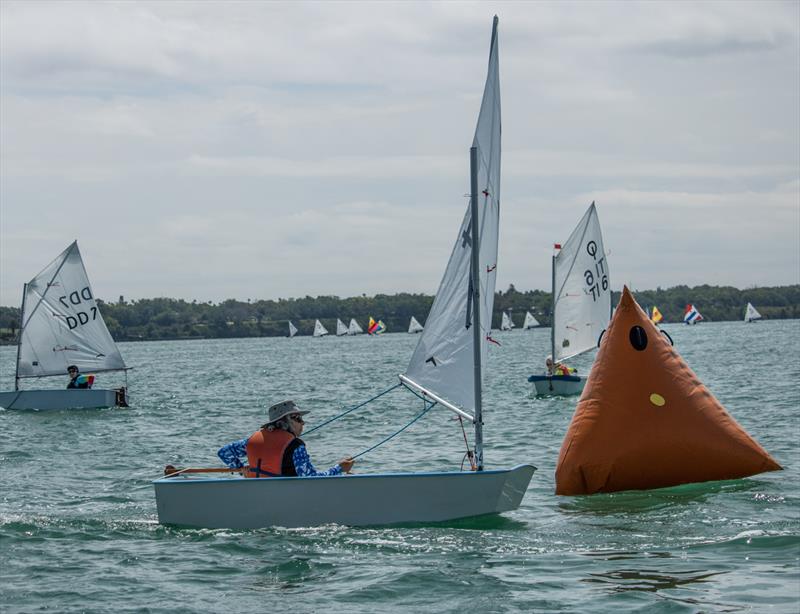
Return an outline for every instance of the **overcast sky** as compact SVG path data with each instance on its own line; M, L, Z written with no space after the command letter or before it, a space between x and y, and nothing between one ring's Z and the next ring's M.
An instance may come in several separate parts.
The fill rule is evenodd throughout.
M96 296L108 300L165 297L210 300L436 291L467 203L468 157L486 73L492 16L498 13L503 125L502 205L497 289L549 289L551 244L565 240L593 199L597 203L614 289L625 283L639 289L708 283L744 287L800 283L800 2L548 2L416 3L12 2L0 3L0 305L19 305L23 285L77 237Z

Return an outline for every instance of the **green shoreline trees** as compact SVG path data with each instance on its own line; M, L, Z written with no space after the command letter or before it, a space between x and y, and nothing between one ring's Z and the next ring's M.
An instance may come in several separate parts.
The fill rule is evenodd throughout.
M337 317L348 323L350 318L356 318L365 330L368 318L382 319L390 333L405 331L412 315L424 324L433 300L432 295L401 293L393 295L360 296L345 298L325 296L270 300L244 301L230 299L217 303L161 298L111 302L99 301L104 318L112 335L117 341L284 336L288 334L288 320L292 320L302 336L311 334L315 319L320 319L329 330L334 330ZM641 307L657 306L668 323L682 321L685 305L690 302L696 305L707 321L742 320L747 302L753 303L765 319L800 318L800 285L743 289L703 285L692 288L686 286L634 292ZM550 324L550 293L538 290L520 292L512 284L507 290L496 292L493 326L498 329L502 312L508 311L519 328L527 311L531 311L543 327ZM19 307L0 307L0 343L14 343L19 322ZM613 292L612 305L618 301L620 292Z

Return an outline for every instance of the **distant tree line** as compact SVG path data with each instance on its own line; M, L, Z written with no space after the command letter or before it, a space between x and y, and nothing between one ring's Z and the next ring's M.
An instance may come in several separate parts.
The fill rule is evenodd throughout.
M119 341L176 339L287 336L289 319L298 327L300 335L312 334L315 319L320 319L331 333L335 333L337 317L346 324L354 317L365 330L370 316L385 323L389 332L406 331L412 315L424 325L433 300L432 295L401 293L397 294L343 298L328 296L252 301L225 300L217 304L166 298L143 299L127 302L122 297L116 302L97 301L112 337ZM667 322L681 322L686 303L694 303L707 321L742 320L747 302L751 302L766 319L800 318L800 285L739 289L732 287L702 285L691 288L686 286L634 292L641 307L657 306ZM507 311L517 326L521 327L526 311L530 311L543 326L549 326L551 319L551 293L538 290L519 292L512 284L505 292L500 291L495 294L493 328L499 328L502 312ZM20 316L18 307L0 307L0 342L15 343ZM612 303L619 301L619 292L613 292Z

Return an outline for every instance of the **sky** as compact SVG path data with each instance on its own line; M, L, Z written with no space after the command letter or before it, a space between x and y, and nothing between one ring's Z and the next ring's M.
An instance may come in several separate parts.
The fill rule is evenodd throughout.
M493 14L498 14L503 133L500 245L497 288L549 289L552 245L565 240L592 201L596 201L614 290L707 284L743 287L800 284L800 2L160 2L4 2L0 3L0 305L18 306L23 286L77 238L96 297L108 300L165 297L210 301L436 291L467 205L469 154L486 74Z

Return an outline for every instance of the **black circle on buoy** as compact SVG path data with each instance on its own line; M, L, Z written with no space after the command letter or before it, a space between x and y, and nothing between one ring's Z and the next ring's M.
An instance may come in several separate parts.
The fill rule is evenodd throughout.
M643 351L647 346L648 341L646 333L642 327L638 326L633 326L630 331L629 336L632 347L638 351Z

